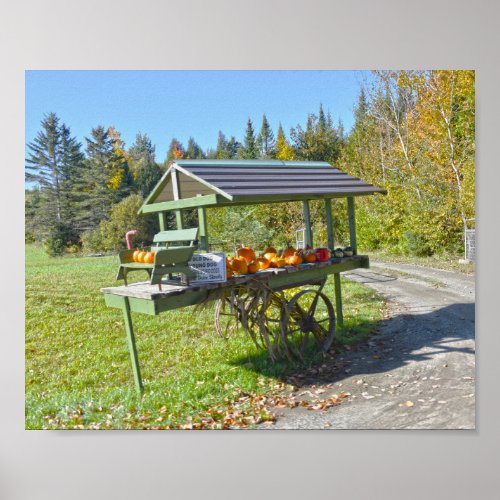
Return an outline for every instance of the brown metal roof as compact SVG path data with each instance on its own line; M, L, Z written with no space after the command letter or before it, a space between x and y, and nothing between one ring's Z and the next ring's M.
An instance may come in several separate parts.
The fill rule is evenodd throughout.
M186 173L190 180L183 177L181 183L181 192L183 199L187 193L194 193L197 188L189 184L202 180L207 185L212 186L219 192L229 195L228 198L242 200L261 195L265 198L276 196L297 195L304 196L310 194L312 198L319 195L323 197L330 195L335 197L342 196L372 194L377 192L386 194L385 190L365 182L342 171L326 162L297 162L273 160L269 161L201 160L179 160L174 163L174 167L179 166L178 171Z
M177 160L170 167L149 195L140 209L140 213L200 207L238 205L261 203L283 202L369 195L376 193L386 194L385 190L354 177L325 162L262 160Z

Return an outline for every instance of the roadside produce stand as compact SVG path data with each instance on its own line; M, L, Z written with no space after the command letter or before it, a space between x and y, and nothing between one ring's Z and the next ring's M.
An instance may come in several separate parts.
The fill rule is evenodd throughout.
M107 306L122 309L136 388L142 394L143 388L131 312L153 315L183 307L215 301L215 331L226 338L240 325L249 333L257 345L266 348L273 359L282 355L301 358L311 338L325 352L332 344L336 325L343 324L340 272L369 267L369 256L357 255L354 197L377 193L387 194L384 190L345 173L325 162L298 162L271 160L177 160L172 164L141 207L140 213L159 213L160 233L155 237L154 260L146 264L135 264L132 259L133 250L121 252L118 278L123 279L127 271L143 269L151 276L150 281L102 289ZM312 246L313 242L309 202L313 200L324 200L328 248L332 251L335 247L331 202L332 198L347 198L350 250L347 256L329 257L320 261L264 269L252 274L237 275L220 282L190 282L174 276L177 272L186 273L185 255L193 255L193 247L200 252L209 252L207 216L211 208L254 204L303 202L306 245ZM183 228L182 210L195 209L198 214L198 230ZM329 274L334 276L336 314L330 300L322 290ZM167 214L175 211L176 230L167 231ZM199 238L193 243L193 233ZM309 286L298 291L292 289Z

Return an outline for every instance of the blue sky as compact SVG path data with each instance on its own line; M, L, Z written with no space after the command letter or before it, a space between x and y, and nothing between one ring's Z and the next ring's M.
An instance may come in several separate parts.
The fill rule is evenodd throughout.
M185 145L192 135L203 149L215 147L219 130L242 141L248 117L252 119L257 132L260 128L263 113L265 113L275 133L281 121L287 136L291 127L305 124L308 113L317 112L321 102L326 112L330 111L335 124L341 118L347 131L353 124L352 112L361 84L370 78L369 72L360 71L230 71L26 71L26 142L31 142L40 129L40 122L46 113L55 112L82 144L92 128L98 125L113 126L120 132L127 146L132 144L137 132L147 133L156 147L157 161L163 161L171 139L175 137Z

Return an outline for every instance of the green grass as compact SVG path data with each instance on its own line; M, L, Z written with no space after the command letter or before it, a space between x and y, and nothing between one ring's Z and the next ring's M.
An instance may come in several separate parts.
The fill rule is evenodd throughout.
M101 287L118 285L115 279L117 262L115 257L76 257L48 258L40 247L29 245L26 249L26 377L25 425L27 429L122 428L177 428L189 421L214 413L214 407L225 408L244 393L259 395L277 388L286 374L305 367L291 362L271 363L266 354L257 349L247 335L241 334L225 341L214 334L212 309L194 313L193 307L176 310L156 317L132 314L146 395L140 400L135 392L121 311L105 307ZM366 339L382 316L384 302L373 291L361 285L343 280L345 328L337 334L336 348ZM305 366L321 362L321 354L308 356ZM333 282L325 287L326 294L333 298ZM145 279L136 272L138 280Z

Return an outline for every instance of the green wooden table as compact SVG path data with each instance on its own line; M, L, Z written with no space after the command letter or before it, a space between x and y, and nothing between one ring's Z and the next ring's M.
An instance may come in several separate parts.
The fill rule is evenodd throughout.
M102 289L107 307L122 309L135 384L138 392L142 394L143 386L132 320L132 313L140 313L152 315L157 315L163 312L200 303L220 296L217 290L221 288L232 287L259 282L264 284L272 290L282 290L315 283L325 279L333 273L334 278L337 325L343 325L340 273L360 268L369 268L369 257L361 255L354 256L322 262L303 264L296 267L273 268L253 274L232 278L222 283L210 283L183 285L175 281L163 281L161 290L155 285L145 282Z

